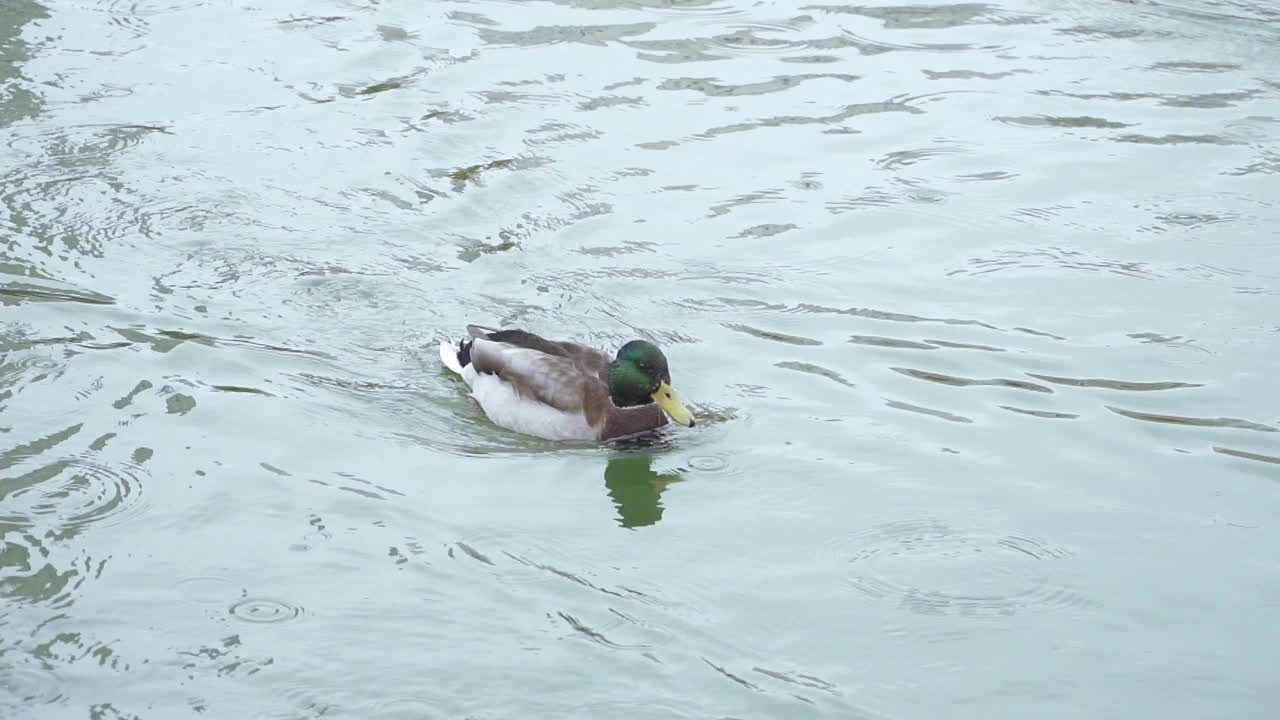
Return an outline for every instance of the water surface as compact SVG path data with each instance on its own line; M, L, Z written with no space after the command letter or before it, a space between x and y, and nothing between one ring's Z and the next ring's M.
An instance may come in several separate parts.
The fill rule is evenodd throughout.
M1280 12L1261 0L1007 2L911 5L685 0L502 2L8 0L0 13L0 717L40 720L389 718L1271 718L1280 638L1280 390L1273 371L1280 335ZM703 422L620 447L559 446L496 429L439 366L434 345L474 321L614 347L639 334L665 347L678 389Z

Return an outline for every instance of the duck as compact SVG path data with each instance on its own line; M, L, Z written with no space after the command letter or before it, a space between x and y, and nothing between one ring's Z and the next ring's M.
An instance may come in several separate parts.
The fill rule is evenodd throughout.
M472 396L492 423L509 430L553 441L607 441L653 431L665 426L669 420L689 428L697 421L673 388L668 360L655 343L638 339L623 344L612 358L602 350L575 342L549 339L523 329L497 329L471 324L466 326L468 337L455 342L441 341L439 351L442 364L466 383Z

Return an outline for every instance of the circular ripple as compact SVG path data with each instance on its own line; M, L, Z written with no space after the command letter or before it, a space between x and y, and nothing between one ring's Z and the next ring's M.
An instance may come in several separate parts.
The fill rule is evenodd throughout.
M688 464L690 468L697 471L707 473L721 473L729 469L730 464L728 460L722 456L710 455L701 455L688 458Z
M682 16L701 16L704 21L722 21L724 16L740 15L745 13L733 3L716 0L688 0L673 2L669 0L634 0L635 5L644 8L646 12L665 15Z
M411 699L402 699L387 702L380 706L373 717L379 720L397 720L402 718L406 720L432 720L440 716L438 708L423 700Z
M141 484L139 478L146 472L136 463L122 460L109 465L81 455L35 467L18 469L19 474L6 477L7 492L0 496L4 507L0 514L0 522L11 523L25 529L41 525L52 525L63 531L76 529L93 524L103 524L117 520L122 513L136 509L140 498Z
M870 597L897 602L899 607L919 614L982 617L1010 616L1020 612L1077 606L1086 602L1079 595L1048 580L1057 563L1070 556L1065 550L1029 538L994 534L978 529L960 530L932 520L893 522L852 537L853 551L844 555L850 565L849 579L856 590Z
M301 609L276 600L265 598L246 598L231 606L229 612L232 616L244 621L256 623L272 623L289 621L298 617L301 613Z
M177 582L176 586L179 597L186 601L202 604L223 604L228 597L236 594L233 584L228 579L212 576L189 577Z
M744 24L733 28L732 32L720 35L711 40L711 44L717 48L744 53L767 53L788 52L805 47L805 43L781 38L773 34L793 31L795 28L786 25Z

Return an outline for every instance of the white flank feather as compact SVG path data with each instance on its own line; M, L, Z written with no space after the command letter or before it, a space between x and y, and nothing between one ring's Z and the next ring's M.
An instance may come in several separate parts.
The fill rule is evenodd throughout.
M464 367L458 362L456 346L443 341L440 346L441 361L447 368L461 376L471 389L471 394L492 422L509 430L551 440L594 440L596 433L581 414L568 413L530 398L522 397L513 386L494 375L477 373L471 363Z
M471 382L472 394L486 414L495 424L510 430L550 440L595 440L596 434L583 415L568 413L530 398L521 397L512 386L495 375L474 373Z

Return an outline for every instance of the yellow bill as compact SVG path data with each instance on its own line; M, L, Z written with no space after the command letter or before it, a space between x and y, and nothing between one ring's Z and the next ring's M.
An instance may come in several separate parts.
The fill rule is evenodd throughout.
M680 400L672 387L667 382L662 382L657 391L652 394L652 398L662 411L675 422L690 427L694 426L695 420L692 414Z

